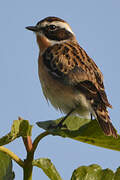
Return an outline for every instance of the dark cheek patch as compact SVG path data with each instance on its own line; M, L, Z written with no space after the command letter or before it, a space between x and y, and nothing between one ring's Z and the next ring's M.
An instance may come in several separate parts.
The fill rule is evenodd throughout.
M62 40L66 40L72 37L73 36L72 33L71 33L68 31L64 29L59 29L55 31L51 31L47 29L45 29L44 32L46 37L51 40L61 41Z

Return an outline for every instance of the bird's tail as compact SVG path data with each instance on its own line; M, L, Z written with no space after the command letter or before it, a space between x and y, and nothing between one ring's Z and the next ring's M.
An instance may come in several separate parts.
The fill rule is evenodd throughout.
M118 136L116 131L114 127L111 122L108 112L105 106L103 107L105 108L101 107L103 108L100 107L95 110L96 115L97 117L97 121L98 119L99 124L103 131L106 136L113 136L115 138L119 137Z

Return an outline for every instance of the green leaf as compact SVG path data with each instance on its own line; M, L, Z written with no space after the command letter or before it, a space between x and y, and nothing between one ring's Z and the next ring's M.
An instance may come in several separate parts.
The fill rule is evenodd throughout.
M41 159L34 160L32 164L34 165L32 166L36 166L42 169L47 176L52 180L62 180L54 165L52 164L51 160L44 158L39 158Z
M101 170L103 169L99 166L95 164L88 166L82 166L78 168L75 170L74 171L72 175L71 180L120 180L120 169L119 167L115 173L111 170L109 169L105 169Z
M4 153L2 152L0 152L0 180L13 180L14 178L14 173L12 171L12 161L10 157Z
M22 136L22 137L31 136L32 128L32 126L30 125L28 120L14 120L11 128L11 132L1 138L0 139L0 146L3 145L7 144L19 137Z
M117 169L117 170L115 174L114 180L120 180L120 167L118 168Z
M70 116L65 120L64 125L66 125L66 128L56 128L56 125L60 122L61 118L57 120L54 121L50 120L52 121L37 122L37 125L42 128L48 131L53 135L58 135L64 137L72 138L72 139L76 140L93 145L110 149L120 151L120 136L118 136L118 139L116 139L111 136L105 136L98 123L97 120L82 119L78 117Z

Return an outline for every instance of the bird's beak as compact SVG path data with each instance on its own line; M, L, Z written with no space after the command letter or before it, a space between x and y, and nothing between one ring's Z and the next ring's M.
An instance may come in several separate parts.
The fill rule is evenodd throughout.
M26 27L26 29L34 32L38 32L39 30L40 29L36 26L30 26Z

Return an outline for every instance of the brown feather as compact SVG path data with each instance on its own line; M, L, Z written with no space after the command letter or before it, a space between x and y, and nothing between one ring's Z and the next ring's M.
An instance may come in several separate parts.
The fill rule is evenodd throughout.
M114 127L111 122L110 118L108 114L108 112L106 108L106 107L101 108L99 105L97 109L95 109L95 110L99 124L105 134L105 135L109 136L113 136L114 138L118 138L117 132L116 131Z
M103 81L103 76L101 72L97 66L91 58L89 58L87 54L75 41L73 42L70 41L70 43L57 44L48 48L44 54L44 62L47 67L50 71L52 73L55 75L60 77L60 79L65 80L63 81L69 85L75 86L79 86L82 81L82 86L87 86L85 87L89 90L87 91L91 91L91 97L93 91L93 94L99 94L99 95L106 106L110 107L111 108L112 107L109 102L106 95L104 88ZM93 90L94 88L94 92Z
M56 107L64 111L70 113L71 109L76 108L76 112L81 112L80 109L84 110L85 114L88 112L93 113L94 116L97 117L99 123L104 133L108 136L112 136L116 138L117 134L112 124L108 112L107 107L113 108L112 107L108 100L105 90L103 82L103 76L100 70L95 63L87 54L84 49L79 46L74 35L70 30L68 26L65 26L65 21L55 17L49 17L37 23L40 29L41 24L45 24L44 22L48 23L48 25L41 27L42 34L39 39L39 34L37 34L37 40L41 53L39 60L39 74L42 85L43 91L46 97L50 100L54 107ZM56 26L59 28L54 31L50 31L48 27L50 22L54 22L59 21L64 23L60 26ZM41 69L40 64L40 60L43 65L44 69Z
M111 108L112 107L109 102L107 98L107 96L104 89L103 80L103 76L101 72L97 66L91 58L89 58L85 51L76 43L67 43L69 42L61 44L57 44L48 48L45 52L43 56L43 61L46 66L48 69L50 74L66 85L72 87L75 91L79 91L83 93L91 104L96 115L99 123L103 131L107 136L111 136L111 135L116 138L117 136L116 130L114 128L110 120L106 106L110 107Z

